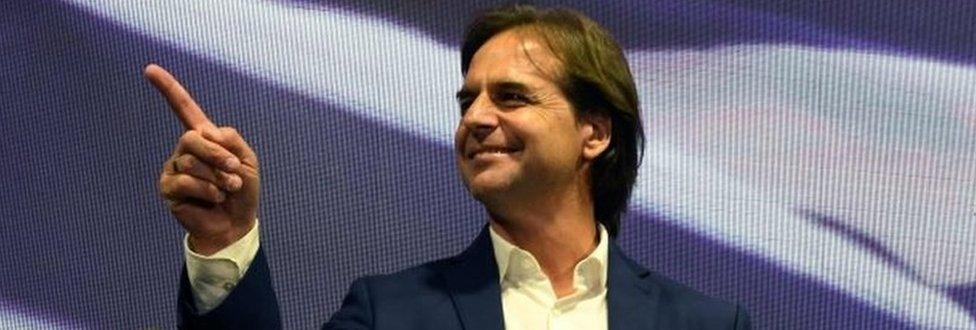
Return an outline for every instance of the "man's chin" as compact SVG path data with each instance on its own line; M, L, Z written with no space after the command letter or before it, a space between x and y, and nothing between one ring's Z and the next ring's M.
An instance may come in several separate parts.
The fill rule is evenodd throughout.
M490 168L478 170L470 169L466 173L462 170L462 180L472 197L479 201L483 202L496 201L502 198L510 197L515 185L519 180L518 171L513 171L516 169L500 166L494 166Z
M481 185L476 184L472 185L469 185L468 189L472 197L480 201L484 201L486 199L494 199L491 197L503 194L506 190L505 187L498 185Z
M506 181L496 180L482 180L485 178L476 178L466 184L469 192L473 198L483 203L490 203L498 200L503 196L508 195L510 191L510 183Z

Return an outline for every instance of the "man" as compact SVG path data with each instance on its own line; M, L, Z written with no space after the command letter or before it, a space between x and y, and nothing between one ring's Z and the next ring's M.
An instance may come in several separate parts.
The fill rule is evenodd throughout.
M455 153L460 174L471 195L485 206L490 222L467 250L456 256L387 275L356 279L341 307L324 327L330 329L552 329L749 328L748 318L742 308L712 299L649 271L627 258L613 242L637 173L643 141L636 89L621 49L603 29L583 15L567 10L538 10L523 5L487 11L470 26L461 50L464 85L457 94L461 115L455 136ZM259 181L257 157L236 130L212 124L179 83L163 69L150 64L144 75L161 91L188 131L181 137L171 157L165 162L160 180L161 193L170 203L172 212L187 231L186 245L187 265L179 292L182 327L280 328L278 309L266 262L259 246L257 216Z

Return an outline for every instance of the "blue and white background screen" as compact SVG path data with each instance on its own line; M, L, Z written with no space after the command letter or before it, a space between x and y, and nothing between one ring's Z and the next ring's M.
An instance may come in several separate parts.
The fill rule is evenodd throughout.
M158 171L183 130L163 100L140 75L144 65L153 61L173 71L218 124L237 127L258 153L262 164L262 238L287 328L317 328L335 311L354 277L389 272L460 252L485 224L486 214L466 193L455 170L450 142L460 115L452 95L461 84L459 46L463 29L475 11L494 1L239 1L7 0L0 9L0 327L169 328L176 325L176 294L182 263L182 231L157 194ZM757 328L792 329L976 328L976 3L969 1L852 0L800 1L749 0L639 1L536 1L535 5L575 7L608 28L624 47L637 82L648 143L638 183L618 241L627 254L652 269L706 293L747 305Z

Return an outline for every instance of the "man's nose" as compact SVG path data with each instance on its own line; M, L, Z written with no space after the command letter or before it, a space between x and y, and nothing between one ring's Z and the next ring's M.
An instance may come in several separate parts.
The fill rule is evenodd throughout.
M490 101L486 100L488 97L479 97L470 105L463 118L462 122L467 128L475 139L480 142L485 140L498 126L498 119L496 110Z

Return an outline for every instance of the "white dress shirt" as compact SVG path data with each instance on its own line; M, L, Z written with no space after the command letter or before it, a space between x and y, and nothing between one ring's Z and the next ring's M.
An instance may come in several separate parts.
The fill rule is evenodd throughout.
M256 219L255 224L249 232L238 241L209 256L200 255L191 250L187 234L184 238L185 257L188 277L198 312L202 314L214 309L227 297L246 272L257 253L259 246L259 225Z
M608 329L606 301L606 293L608 250L608 234L601 224L599 228L600 241L596 248L585 258L575 265L573 279L574 293L558 299L549 279L540 267L535 257L528 252L508 242L493 230L489 230L499 271L504 320L506 330L569 329L590 329L597 330Z
M490 229L490 234L499 274L504 320L506 330L537 329L586 329L600 330L608 328L606 301L606 293L608 250L608 235L602 224L599 228L600 241L594 251L576 265L574 271L574 293L558 299L551 284L534 257L528 252L510 243ZM258 223L240 240L210 256L203 256L193 252L184 238L188 275L197 308L200 313L206 313L219 305L243 276L256 255L259 246Z

